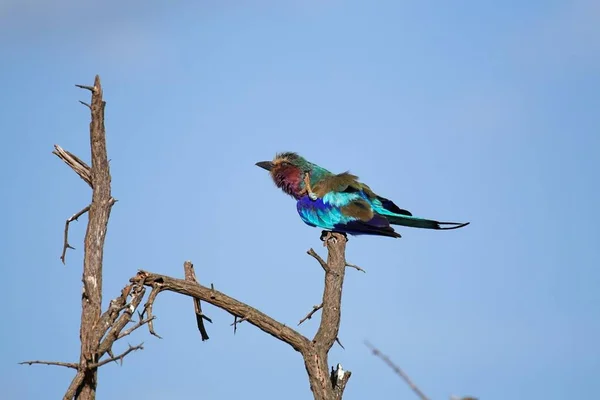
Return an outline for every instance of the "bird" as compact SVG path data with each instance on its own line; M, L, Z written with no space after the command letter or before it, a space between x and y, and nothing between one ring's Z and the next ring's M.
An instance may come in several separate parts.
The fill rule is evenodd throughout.
M471 223L443 222L413 216L411 212L400 208L392 201L375 193L368 185L359 181L358 177L348 172L335 174L322 167L311 162L294 152L282 152L276 154L272 161L259 161L255 165L268 171L276 186L296 200L297 211L304 224L323 229L321 240L327 232L336 232L345 235L371 235L396 238L402 237L391 225L440 230L458 229Z

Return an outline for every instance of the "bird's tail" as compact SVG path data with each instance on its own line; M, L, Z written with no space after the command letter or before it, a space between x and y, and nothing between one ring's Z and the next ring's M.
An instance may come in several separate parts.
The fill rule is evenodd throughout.
M468 222L464 223L448 222L441 222L433 220L425 219L417 217L404 215L384 215L392 225L400 225L410 227L430 229L441 230L448 230L460 228L470 224Z

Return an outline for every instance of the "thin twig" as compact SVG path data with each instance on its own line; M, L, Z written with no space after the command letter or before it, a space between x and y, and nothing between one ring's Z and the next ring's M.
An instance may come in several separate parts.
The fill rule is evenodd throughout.
M162 340L162 337L155 332L153 322L155 318L152 313L152 310L155 299L162 289L160 284L156 283L152 285L152 290L145 305L144 306L144 310L140 316L147 315L149 332L154 336Z
M312 318L313 315L319 310L323 307L323 303L319 304L321 305L317 305L313 306L313 309L303 318L299 321L298 326L300 325L307 320Z
M200 300L196 298L193 298L194 310L198 329L201 335L201 340L204 341L209 339L209 337L204 324L204 320L206 320L212 324L212 320L203 314ZM184 262L184 271L185 279L191 282L198 283L193 265L190 260L189 261ZM235 334L235 328L234 331Z
M345 348L342 344L338 337L337 336L335 340L341 348L345 350Z
M80 364L74 363L62 362L48 361L33 360L29 361L23 361L18 364L23 365L28 364L26 365L41 364L55 366L60 366L74 369L78 369L79 365Z
M88 367L91 368L98 368L111 362L119 360L121 364L122 365L124 357L133 351L142 350L143 350L143 343L140 344L136 346L132 346L130 344L128 349L122 353L116 356L106 359L94 364L89 365Z
M97 90L98 90L97 86L92 86L76 84L75 86L79 88L85 89L90 91L94 94L96 94Z
M359 271L363 271L361 272L366 273L366 271L360 267L354 264L353 264L346 262L346 267L350 267L355 269Z
M326 271L328 270L328 266L326 262L313 250L315 249L310 248L307 252L307 254L311 256L317 260L325 272Z
M243 317L238 320L238 316L234 315L234 322L229 325L234 327L234 336L237 330L237 325L245 321L247 321L248 317L248 316Z
M383 360L396 374L400 376L417 395L421 400L430 400L418 387L410 378L400 367L393 363L389 357L384 354L371 344L365 340L365 345L371 350L373 354Z
M64 235L64 240L62 253L60 258L64 265L65 261L67 249L76 249L68 243L68 236L69 226L72 221L77 221L79 217L80 217L84 214L90 210L90 204L75 214L66 220L65 224Z
M130 328L122 332L117 336L117 340L118 340L130 334L137 329L146 324L150 322L157 317L153 316L151 318L141 319L140 321Z

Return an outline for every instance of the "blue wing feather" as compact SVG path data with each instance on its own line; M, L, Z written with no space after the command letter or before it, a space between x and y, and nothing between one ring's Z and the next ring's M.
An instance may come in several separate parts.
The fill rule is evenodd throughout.
M409 211L399 208L393 201L375 194L367 187L367 194L360 184L347 186L339 191L331 191L326 193L320 198L313 200L308 196L304 196L297 201L297 210L302 220L308 225L328 230L333 230L356 235L364 234L400 237L390 225L399 225L418 228L437 229L456 229L469 224L467 223L442 222L413 216ZM342 213L343 208L353 203L364 208L368 204L372 212L372 218L368 220L360 219L359 215L353 216ZM364 219L365 213L356 213L361 214Z
M342 207L346 206L358 200L366 200L369 205L375 210L372 203L366 194L363 191L350 193L344 192L331 192L320 198L313 200L306 196L304 196L297 201L297 210L302 220L307 224L314 227L319 227L323 229L339 231L354 235L364 234L389 236L394 237L399 237L401 236L392 229L386 218L376 213L369 221L363 221L355 217L346 215L341 211Z

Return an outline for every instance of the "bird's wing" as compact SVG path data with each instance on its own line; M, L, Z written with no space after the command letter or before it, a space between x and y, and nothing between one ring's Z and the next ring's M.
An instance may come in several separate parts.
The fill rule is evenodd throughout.
M312 226L354 234L365 234L400 237L391 227L387 219L375 213L364 192L356 190L345 190L356 182L356 177L348 174L337 179L327 178L328 182L320 187L316 186L312 189L317 195L316 201L307 196L302 197L297 203L297 209L304 222ZM322 188L337 189L324 192Z
M461 228L469 223L442 222L413 216L411 212L397 206L393 201L378 195L371 190L369 186L358 181L358 177L347 172L339 174L328 176L321 179L312 187L312 192L316 195L317 201L304 207L311 211L305 211L312 215L313 222L304 221L309 224L327 229L335 229L355 234L372 234L399 237L390 226L390 224L421 228L446 230Z
M392 201L373 192L369 186L363 183L359 182L358 177L348 172L345 172L340 174L329 176L320 181L312 187L312 191L320 198L324 197L326 194L334 192L345 193L362 193L371 204L375 212L382 215L396 214L412 216L412 213L399 207Z
M344 192L351 187L355 193L355 191L359 190L361 184L358 181L358 177L347 172L345 172L340 174L324 177L313 185L312 190L320 199L327 194L333 192Z

